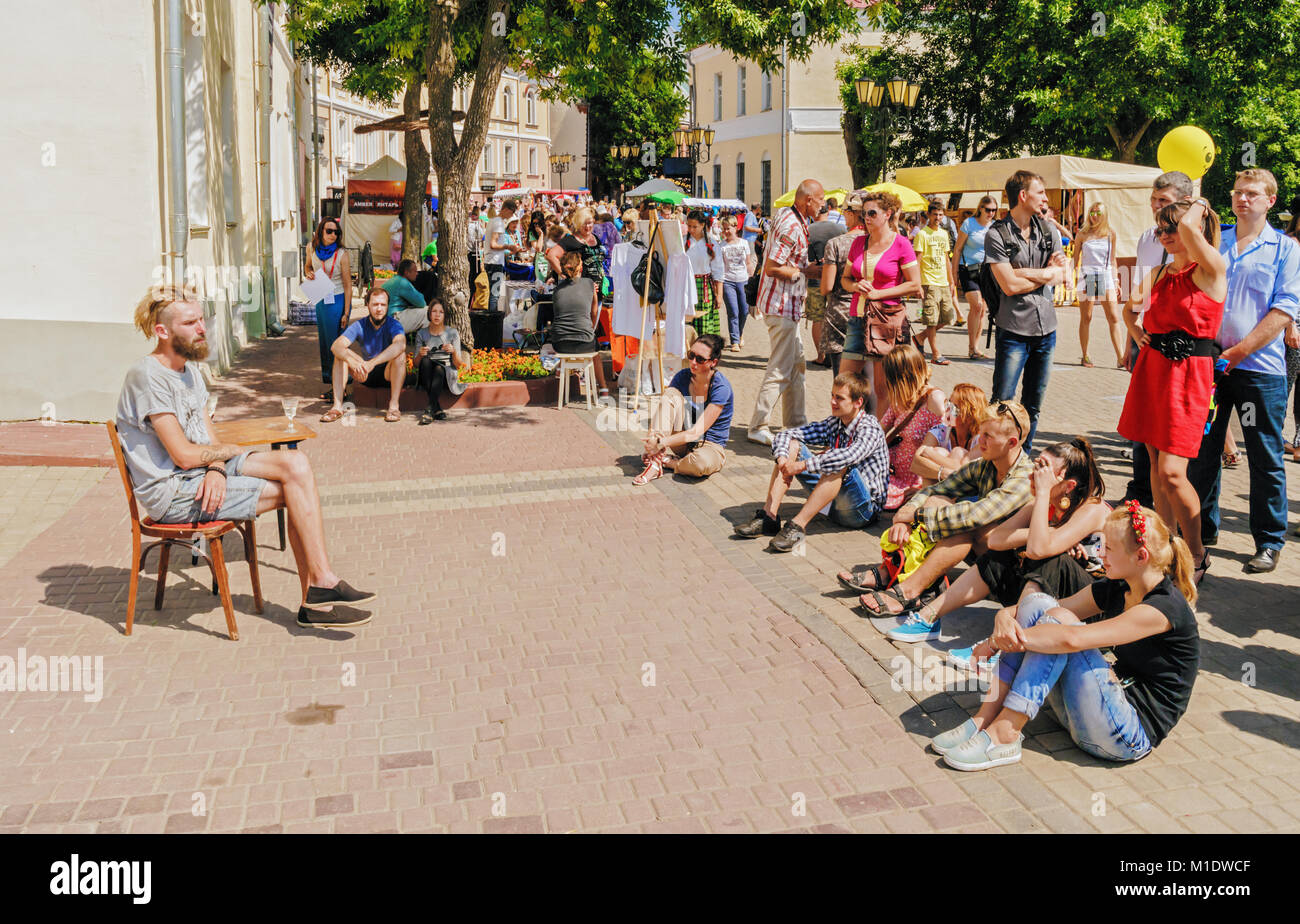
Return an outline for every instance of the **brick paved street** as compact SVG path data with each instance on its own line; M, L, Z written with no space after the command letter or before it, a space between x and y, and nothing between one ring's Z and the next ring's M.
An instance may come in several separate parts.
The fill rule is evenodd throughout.
M1300 555L1290 541L1274 575L1246 576L1246 466L1225 475L1225 531L1199 607L1204 663L1188 715L1148 760L1117 767L1085 757L1046 715L1032 723L1023 764L985 774L956 774L924 748L924 738L957 722L979 694L952 690L906 693L890 685L898 655L913 656L858 617L832 576L839 567L877 559L879 527L855 534L818 522L802 555L770 556L762 543L733 541L730 528L761 498L771 456L743 438L767 347L761 324L751 325L742 355L724 354L724 370L737 388L736 424L727 468L701 485L670 478L635 489L635 434L608 430L588 411L522 408L460 413L428 428L359 411L356 427L330 426L305 447L317 471L333 564L351 582L381 591L372 623L353 632L297 628L292 557L276 548L274 518L262 517L259 553L267 611L253 614L246 566L230 567L241 641L230 642L204 567L173 559L164 609L151 610L153 578L143 578L134 636L123 636L130 542L121 482L111 468L6 468L0 536L0 656L102 655L106 689L97 703L78 693L0 692L0 831L997 831L1300 831ZM1104 460L1110 499L1124 491L1114 427L1127 379L1123 372L1060 365L1053 371L1042 434L1090 433ZM316 394L314 330L297 328L284 340L255 343L222 383L219 417L278 412L280 393ZM944 622L944 638L921 657L983 635L993 610L978 606ZM934 380L989 385L993 366L956 360ZM831 374L810 369L809 416L824 415ZM1077 360L1072 311L1063 312L1061 360ZM964 331L941 335L950 357L963 354ZM324 405L314 403L299 418L312 423Z

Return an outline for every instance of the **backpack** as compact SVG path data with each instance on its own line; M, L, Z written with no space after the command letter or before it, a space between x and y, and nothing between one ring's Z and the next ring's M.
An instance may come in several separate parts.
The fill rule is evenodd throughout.
M979 266L976 282L988 308L989 325L987 338L991 340L992 332L1004 293L997 282L992 269L992 264L986 261ZM994 223L989 233L996 231L1002 238L1013 266L1016 259L1021 257L1022 246L1026 243L1021 235L1010 230L1015 221L1009 217ZM1040 216L1034 215L1031 220L1033 226L1037 228L1042 241L1051 242L1050 228Z
M643 255L631 274L631 281L639 301L645 292L646 283L647 261L652 256L650 263L650 272L649 303L654 304L662 303L664 299L664 267L658 252Z

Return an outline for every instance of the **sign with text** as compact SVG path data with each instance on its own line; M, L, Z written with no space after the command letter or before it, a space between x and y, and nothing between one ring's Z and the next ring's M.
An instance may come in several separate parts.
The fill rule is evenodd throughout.
M349 180L347 184L347 208L350 213L361 214L400 214L406 184L401 181ZM426 186L426 196L431 194L431 183Z

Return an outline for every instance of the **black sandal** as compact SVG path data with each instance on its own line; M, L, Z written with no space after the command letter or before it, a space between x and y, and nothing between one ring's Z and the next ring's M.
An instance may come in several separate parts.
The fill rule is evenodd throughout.
M845 587L860 593L864 593L874 590L888 589L895 582L895 578L887 573L880 564L853 568L850 572L851 577L847 579L837 573L837 579ZM868 575L874 576L875 584L868 586L861 582Z
M926 605L924 593L914 598L907 598L899 585L895 584L882 592L893 598L903 606L899 612L888 612L885 608L884 599L880 590L872 588L867 591L878 609L872 610L864 604L860 603L861 607L865 610L867 618L884 618L905 617Z
M1210 566L1210 558L1208 549L1204 551L1201 563L1194 568L1193 576L1194 584L1198 587L1208 571Z

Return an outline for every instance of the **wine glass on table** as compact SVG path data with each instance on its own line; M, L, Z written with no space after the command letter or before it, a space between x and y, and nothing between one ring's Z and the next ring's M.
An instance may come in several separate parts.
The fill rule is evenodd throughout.
M287 429L288 432L292 432L296 429L293 421L298 409L299 401L299 397L286 397L281 399L282 407L285 415L289 422Z

